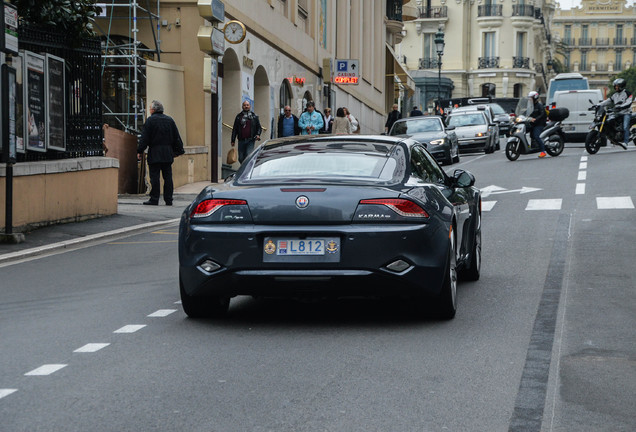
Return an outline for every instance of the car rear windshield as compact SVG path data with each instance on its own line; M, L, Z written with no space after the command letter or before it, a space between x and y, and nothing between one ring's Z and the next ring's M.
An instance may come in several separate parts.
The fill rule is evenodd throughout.
M421 119L417 119L395 122L390 132L390 136L428 132L444 131L441 121L437 118Z
M395 182L400 177L404 175L405 157L402 148L398 148L394 145L359 143L347 142L315 145L301 143L263 149L250 160L250 164L240 177L238 182L245 183L259 183L273 181L334 180Z
M472 126L485 125L486 123L484 115L479 113L474 114L459 114L450 116L448 122L449 126L461 127Z

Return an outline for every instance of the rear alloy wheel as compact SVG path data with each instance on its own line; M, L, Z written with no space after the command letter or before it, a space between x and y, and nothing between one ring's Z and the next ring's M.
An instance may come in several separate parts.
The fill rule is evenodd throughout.
M449 251L445 275L440 294L435 300L435 310L434 312L437 317L444 320L449 320L454 318L456 314L457 304L457 268L456 270L457 261L455 245L455 234L453 228L451 230L449 241Z
M546 152L551 156L556 156L560 155L563 151L564 150L564 146L563 139L559 136L550 141L545 147L546 148Z
M185 292L181 278L179 278L180 292L182 306L185 313L191 318L221 318L225 316L228 310L230 302L230 297L210 296L190 296Z

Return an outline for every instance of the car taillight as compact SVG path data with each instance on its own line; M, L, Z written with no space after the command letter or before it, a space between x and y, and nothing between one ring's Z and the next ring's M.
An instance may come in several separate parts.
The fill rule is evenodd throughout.
M360 201L358 205L375 205L388 207L400 216L412 218L428 218L429 216L425 210L415 203L405 199L366 199Z
M192 212L190 216L193 218L201 218L210 216L218 210L225 206L245 205L248 203L244 200L228 199L209 199L201 202L197 206Z

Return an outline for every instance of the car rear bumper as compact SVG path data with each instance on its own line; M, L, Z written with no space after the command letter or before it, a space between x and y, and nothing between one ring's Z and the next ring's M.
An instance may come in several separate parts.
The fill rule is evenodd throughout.
M304 295L347 296L401 296L439 293L446 269L448 249L448 233L442 224L399 225L352 225L332 227L309 227L243 226L228 230L228 226L192 225L181 223L179 244L180 278L185 292L190 296L206 295L227 296L244 295L267 296L300 296ZM295 262L291 261L266 262L264 258L264 239L268 237L337 237L340 241L340 255L337 262ZM205 260L211 260L220 266L218 270L208 273L200 267ZM398 260L408 263L409 267L401 271L392 271L386 266Z

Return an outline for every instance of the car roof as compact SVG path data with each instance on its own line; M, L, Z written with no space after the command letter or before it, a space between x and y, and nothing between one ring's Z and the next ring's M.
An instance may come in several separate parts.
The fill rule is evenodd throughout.
M290 151L320 151L327 148L334 149L333 145L352 144L351 146L347 146L347 150L355 151L355 149L366 152L375 151L381 153L401 144L409 146L419 143L411 138L385 135L334 135L324 134L322 135L304 135L281 138L277 138L268 140L261 146L264 151L275 150L279 150L283 147L288 147Z

